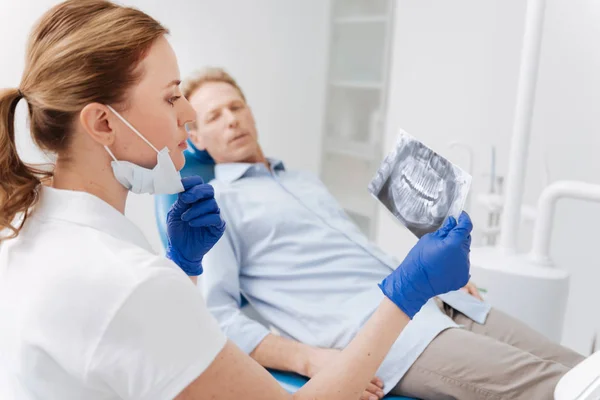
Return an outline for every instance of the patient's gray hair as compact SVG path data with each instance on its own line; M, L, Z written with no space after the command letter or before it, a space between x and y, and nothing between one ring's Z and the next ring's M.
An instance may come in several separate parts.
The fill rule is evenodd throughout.
M206 67L195 73L192 77L185 80L182 86L182 92L184 97L189 100L190 96L202 86L203 84L211 82L223 82L231 85L239 92L245 103L246 101L245 95L233 77L222 68L218 67Z

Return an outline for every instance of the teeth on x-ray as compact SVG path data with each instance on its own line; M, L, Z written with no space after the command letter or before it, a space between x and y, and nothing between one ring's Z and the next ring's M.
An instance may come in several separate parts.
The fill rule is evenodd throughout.
M370 192L375 196L410 230L419 237L440 227L448 216L458 217L463 208L470 186L471 176L405 132L401 131L396 146L383 162L375 177L369 186Z
M431 174L423 165L406 165L408 166L401 171L401 178L398 182L399 185L398 190L410 190L414 191L423 198L430 201L436 201L439 197L439 193L442 188L439 179L435 174Z

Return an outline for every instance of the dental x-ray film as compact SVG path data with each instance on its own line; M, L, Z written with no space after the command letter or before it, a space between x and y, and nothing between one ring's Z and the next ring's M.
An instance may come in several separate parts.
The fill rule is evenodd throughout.
M383 161L376 175L369 185L369 191L405 226L419 238L428 233L437 230L450 215L458 219L464 206L471 184L471 176L463 170L435 152L431 149L401 129L396 146Z

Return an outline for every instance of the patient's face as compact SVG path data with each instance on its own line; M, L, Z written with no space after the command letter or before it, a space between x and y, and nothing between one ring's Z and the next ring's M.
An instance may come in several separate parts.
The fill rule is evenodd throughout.
M217 163L240 162L257 162L262 153L258 143L256 125L252 112L237 89L227 83L221 82L210 82L204 84L190 96L190 101L197 114L196 127L190 130L190 138L199 149L206 149Z

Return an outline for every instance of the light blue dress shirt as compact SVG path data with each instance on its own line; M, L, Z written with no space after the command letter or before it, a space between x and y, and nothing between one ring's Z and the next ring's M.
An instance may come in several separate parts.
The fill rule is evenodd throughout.
M384 253L365 236L346 214L319 179L310 173L286 170L280 161L270 160L271 170L263 164L234 163L217 165L213 182L216 197L227 226L224 236L205 257L202 283L208 307L218 320L225 334L248 354L271 332L265 327L240 311L243 295L261 316L283 336L314 346L329 348L344 348L375 310L384 297L377 284L399 265L399 261ZM377 374L384 382L386 393L394 387L425 348L442 330L458 326L430 300L408 325L396 341ZM490 307L467 294L459 291L440 296L443 301L481 324L485 321Z

